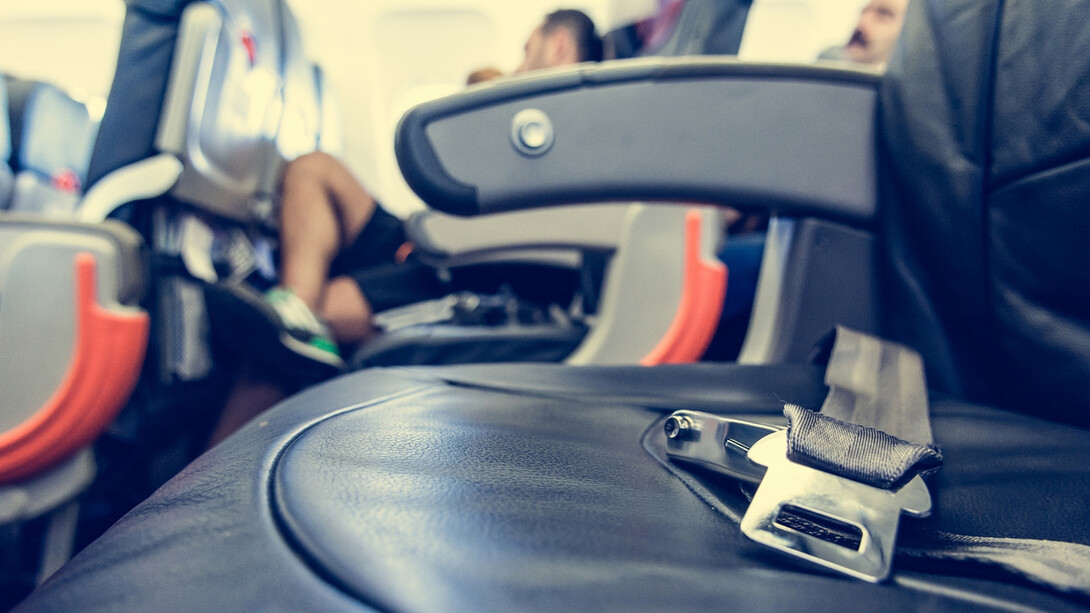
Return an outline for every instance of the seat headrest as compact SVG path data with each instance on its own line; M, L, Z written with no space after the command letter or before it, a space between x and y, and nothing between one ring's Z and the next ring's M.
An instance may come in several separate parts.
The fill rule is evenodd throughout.
M24 172L31 172L43 179L54 182L59 189L70 192L80 192L86 183L88 165L99 123L90 116L86 106L55 86L47 83L38 83L26 100L22 118L22 135L19 151L15 152L20 170Z
M676 0L659 4L657 13L647 19L615 29L603 35L607 59L620 59L641 56L721 55L734 55L738 53L752 0Z
M686 0L682 8L673 32L658 48L648 50L649 54L657 56L705 55L737 55L741 44L744 29L752 0Z

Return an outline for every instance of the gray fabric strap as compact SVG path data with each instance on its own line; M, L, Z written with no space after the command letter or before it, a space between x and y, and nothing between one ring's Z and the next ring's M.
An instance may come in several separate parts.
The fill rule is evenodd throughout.
M819 414L790 404L784 412L789 421L787 440L787 457L794 462L882 489L899 489L918 474L929 474L941 468L942 456L933 445L923 364L919 354L908 348L842 327L836 327L826 370L825 381L830 390Z
M841 421L875 429L903 440L923 445L931 445L933 440L928 410L927 390L922 360L918 353L904 346L838 326L826 369L825 381L830 391L821 409L821 414Z

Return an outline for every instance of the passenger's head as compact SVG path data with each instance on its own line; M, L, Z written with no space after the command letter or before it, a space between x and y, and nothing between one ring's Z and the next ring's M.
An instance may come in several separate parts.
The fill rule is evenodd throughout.
M846 59L857 62L872 64L883 64L888 60L903 24L906 10L909 0L870 0L863 9L855 29L844 50Z
M516 73L577 63L587 61L598 61L602 59L603 47L602 42L596 33L592 20L583 12L570 9L562 9L547 15L543 23L532 32L525 46L525 56L521 65L516 69Z
M472 85L488 81L499 77L503 75L502 71L494 67L487 67L475 70L470 73L467 78L466 85Z

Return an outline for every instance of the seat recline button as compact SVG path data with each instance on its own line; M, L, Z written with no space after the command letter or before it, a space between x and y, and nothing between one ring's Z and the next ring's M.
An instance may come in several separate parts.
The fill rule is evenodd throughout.
M528 156L539 156L547 152L552 146L554 139L554 130L550 119L545 113L537 109L524 109L515 115L512 121L511 138L514 147L521 153Z

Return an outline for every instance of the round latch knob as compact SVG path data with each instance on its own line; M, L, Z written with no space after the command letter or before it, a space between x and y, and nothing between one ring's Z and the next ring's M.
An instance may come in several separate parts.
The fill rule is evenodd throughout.
M664 431L668 439L679 440L687 440L693 435L695 426L694 422L690 417L682 415L671 415L664 424Z
M512 122L511 138L513 144L518 151L529 156L540 156L550 149L554 140L554 130L550 119L545 113L537 109L525 109L516 114Z

